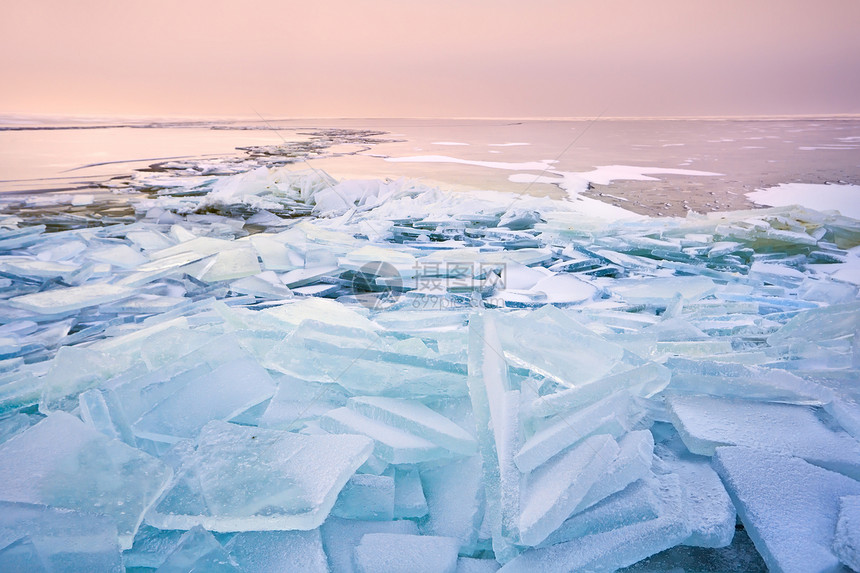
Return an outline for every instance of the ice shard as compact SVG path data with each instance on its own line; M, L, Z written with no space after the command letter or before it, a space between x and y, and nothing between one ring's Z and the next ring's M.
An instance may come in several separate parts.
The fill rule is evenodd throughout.
M329 514L342 488L370 454L373 442L366 437L351 435L303 435L276 430L263 429L213 421L203 428L196 440L196 448L182 456L180 467L170 487L147 514L147 523L162 529L185 529L199 523L211 531L311 530L319 526Z
M160 461L117 440L110 439L66 412L54 412L41 422L12 438L0 446L0 500L45 505L107 515L115 520L121 546L128 549L146 511L166 487L171 476L171 470Z

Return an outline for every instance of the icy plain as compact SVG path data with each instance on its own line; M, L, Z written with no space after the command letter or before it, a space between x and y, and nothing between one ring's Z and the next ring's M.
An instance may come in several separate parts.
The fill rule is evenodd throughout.
M663 219L588 210L587 203L498 193L454 194L411 181L338 181L321 171L263 167L240 174L137 173L134 185L151 196L135 203L137 222L47 232L45 226L23 226L13 214L0 215L0 570L317 571L615 571L653 556L677 572L686 550L716 551L749 536L756 548L747 557L774 571L833 571L856 564L860 455L860 299L860 221L838 214L794 206Z

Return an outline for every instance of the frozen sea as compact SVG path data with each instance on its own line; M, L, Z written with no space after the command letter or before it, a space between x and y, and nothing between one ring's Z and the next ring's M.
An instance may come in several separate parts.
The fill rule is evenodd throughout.
M799 119L600 119L542 120L396 119L286 120L277 118L237 121L75 120L0 116L0 191L3 195L58 190L92 193L120 187L131 172L181 159L245 160L248 167L257 164L247 149L271 147L268 164L295 163L298 168L312 167L328 172L337 179L409 177L450 190L494 190L560 198L568 194L555 183L561 173L589 173L600 167L619 166L668 170L646 180L625 178L624 170L606 171L612 179L598 178L583 195L642 214L684 216L688 211L703 212L752 208L748 193L786 183L825 184L860 184L860 118ZM710 172L710 176L687 175L684 171Z
M860 119L305 120L263 119L235 121L95 120L7 117L0 120L0 571L97 571L522 572L840 571L860 564Z

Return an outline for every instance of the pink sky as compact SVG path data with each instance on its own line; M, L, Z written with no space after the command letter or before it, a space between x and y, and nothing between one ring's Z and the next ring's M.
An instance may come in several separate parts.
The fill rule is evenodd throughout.
M5 2L0 10L0 113L253 116L256 110L268 117L485 117L642 116L816 114L860 113L860 0L628 0L575 1L391 0L361 2L342 0L229 2L220 0L161 1L33 0Z

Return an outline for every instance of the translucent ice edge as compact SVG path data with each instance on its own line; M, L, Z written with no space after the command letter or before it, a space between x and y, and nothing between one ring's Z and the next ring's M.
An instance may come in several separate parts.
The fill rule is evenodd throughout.
M13 214L0 218L0 569L32 562L78 571L93 563L185 570L215 566L255 572L287 558L295 571L379 570L394 557L411 570L564 570L574 559L590 570L615 570L661 551L666 559L690 545L713 549L732 543L736 511L764 560L746 544L737 546L746 561L783 568L796 554L815 555L816 563L849 564L846 499L858 494L860 338L860 221L796 206L670 219L605 216L579 200L560 201L492 192L457 195L409 181L338 181L323 172L263 168L235 175L138 174L135 183L153 195L134 204L139 217L132 223L54 232L22 225ZM784 543L783 516L818 524L815 536L798 535ZM814 503L803 503L808 476L839 487L817 490ZM786 485L755 467L795 467ZM790 491L802 502L785 513L773 491Z

